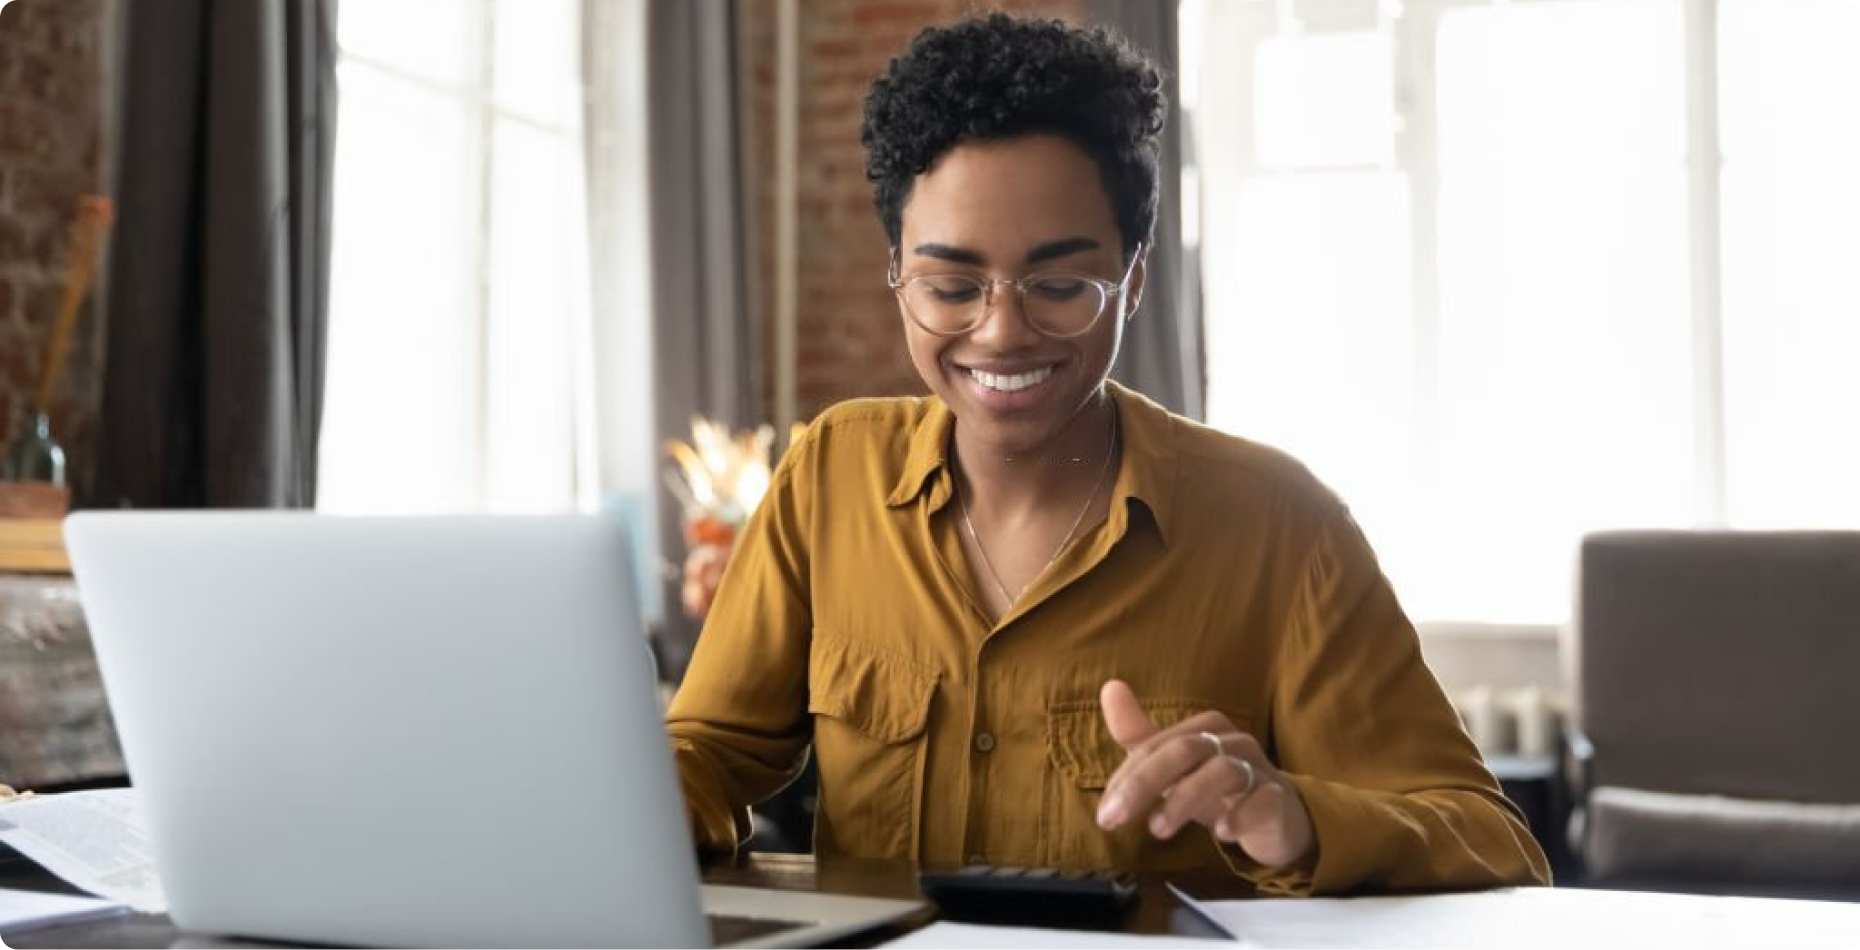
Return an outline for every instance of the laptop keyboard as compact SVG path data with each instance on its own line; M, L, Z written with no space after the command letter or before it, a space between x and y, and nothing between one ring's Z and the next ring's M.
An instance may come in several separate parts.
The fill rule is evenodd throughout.
M713 946L723 947L775 934L810 926L811 922L792 920L748 917L716 914L708 914L707 918L711 932Z

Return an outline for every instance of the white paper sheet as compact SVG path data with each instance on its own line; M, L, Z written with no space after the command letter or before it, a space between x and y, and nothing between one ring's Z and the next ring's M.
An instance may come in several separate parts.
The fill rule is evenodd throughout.
M945 922L937 922L881 946L889 948L951 948L957 950L972 948L1014 948L1018 950L1045 950L1049 948L1079 948L1083 950L1102 948L1127 948L1187 950L1219 950L1233 945L1229 942L1173 936L1160 936L1054 929L974 925Z
M1244 947L1541 948L1605 945L1644 948L1792 947L1860 949L1860 904L1830 902L1571 889L1527 888L1468 894L1398 897L1195 901L1178 891L1178 895L1235 937Z
M113 901L68 895L9 889L0 889L0 937L11 936L42 927L78 922L128 912L126 905Z
M167 903L154 865L152 849L134 789L109 789L42 796L0 805L0 840L81 890L151 913L165 912Z

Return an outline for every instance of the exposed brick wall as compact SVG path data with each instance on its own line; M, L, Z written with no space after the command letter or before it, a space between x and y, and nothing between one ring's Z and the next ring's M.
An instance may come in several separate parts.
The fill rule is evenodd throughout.
M14 0L0 12L0 426L0 445L10 441L36 395L45 345L60 302L73 220L80 195L99 191L103 149L103 61L107 18L104 0ZM101 316L92 298L82 310L52 412L54 433L67 450L69 480L82 488L92 470L97 412L101 396Z
M858 132L868 85L919 31L984 9L1081 20L1084 0L1015 0L985 5L969 0L800 0L800 122L799 126L797 407L804 419L835 402L851 397L922 392L922 387L905 353L902 329L892 295L884 284L886 240L873 208ZM765 319L773 318L774 110L775 4L749 0L744 9L743 50L749 94L751 192L757 205L753 220L762 238L755 242L756 276ZM763 338L773 342L772 326ZM772 365L764 378L775 379Z

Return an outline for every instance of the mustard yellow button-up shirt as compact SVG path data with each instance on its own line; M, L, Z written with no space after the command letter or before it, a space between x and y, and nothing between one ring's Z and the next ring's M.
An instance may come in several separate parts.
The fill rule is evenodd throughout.
M781 459L766 498L741 537L668 720L692 822L706 848L733 849L748 831L747 808L794 778L811 743L820 776L816 852L958 863L1158 870L1229 868L1270 892L1297 893L1491 886L1548 882L1546 862L1514 807L1502 796L1421 657L1415 633L1347 509L1299 464L1278 451L1205 428L1112 384L1124 442L1107 520L1078 539L996 624L986 618L959 540L948 455L953 415L934 397L854 401L825 412ZM1316 830L1317 860L1301 870L1267 872L1201 828L1157 841L1139 820L1108 834L1094 820L1103 785L1125 756L1106 730L1096 700L1102 683L1124 678L1163 725L1212 708L1254 736L1300 791Z

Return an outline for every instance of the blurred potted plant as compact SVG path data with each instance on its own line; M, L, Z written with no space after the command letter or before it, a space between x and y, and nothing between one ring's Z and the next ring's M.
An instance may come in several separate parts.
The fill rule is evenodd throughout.
M673 461L666 474L667 485L683 507L684 536L687 547L683 568L681 599L686 615L700 619L707 613L719 585L737 535L768 489L771 475L770 453L775 429L766 425L733 435L726 426L694 416L691 441L668 440L664 448Z

